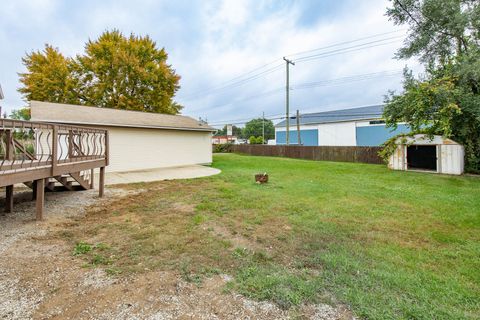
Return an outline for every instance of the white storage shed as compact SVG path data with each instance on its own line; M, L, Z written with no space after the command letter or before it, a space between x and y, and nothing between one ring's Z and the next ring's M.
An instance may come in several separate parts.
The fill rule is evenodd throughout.
M464 147L453 140L436 135L432 138L423 134L418 134L411 137L398 137L397 142L398 146L394 153L390 158L389 164L389 168L396 170L413 170L458 175L462 174L464 170Z

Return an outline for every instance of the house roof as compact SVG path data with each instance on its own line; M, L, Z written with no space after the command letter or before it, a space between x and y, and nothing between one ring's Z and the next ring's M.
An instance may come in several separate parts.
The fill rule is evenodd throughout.
M369 106L345 109L329 111L313 113L301 114L299 118L300 118L300 125L312 124L316 124L338 122L352 121L357 120L378 119L382 118L383 110L383 105L373 105ZM296 121L296 117L291 117L289 121L290 126L295 126L297 122ZM284 120L275 125L277 127L286 127L286 121Z
M126 127L147 128L177 130L200 131L207 131L212 132L217 130L208 125L187 116L162 114L106 108L63 104L35 101L30 101L31 115L31 120L36 121L57 123L106 126Z

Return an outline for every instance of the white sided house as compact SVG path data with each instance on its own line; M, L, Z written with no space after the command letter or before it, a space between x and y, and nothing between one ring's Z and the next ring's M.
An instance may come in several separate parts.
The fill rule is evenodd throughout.
M464 147L452 140L436 135L430 138L426 135L418 134L411 137L399 137L396 141L397 147L389 161L389 168L396 170L416 170L433 172L447 174L459 175L463 173L464 169Z
M119 172L200 164L210 164L212 160L212 149L211 145L212 133L216 130L206 124L186 116L161 114L105 108L32 101L30 103L32 121L85 126L107 129L109 137L109 155L110 163L106 170L112 172Z

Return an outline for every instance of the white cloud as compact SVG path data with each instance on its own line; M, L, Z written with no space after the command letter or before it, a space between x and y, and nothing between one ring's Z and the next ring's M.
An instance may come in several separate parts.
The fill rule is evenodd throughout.
M87 1L76 4L47 0L9 2L1 8L0 41L13 44L8 49L4 46L0 51L2 55L0 81L8 98L2 103L11 109L22 106L19 94L14 91L18 85L16 72L22 70L20 60L26 51L41 49L45 42L53 44L66 54L72 55L81 51L86 40L97 36L106 29L118 28L125 33L149 34L159 45L166 48L173 66L182 77L178 100L186 106L184 113L196 116L206 116L212 120L236 119L260 115L263 110L267 114L278 114L284 111L284 91L256 99L244 99L285 85L284 68L241 86L192 100L183 99L187 94L215 87L234 77L276 59L281 63L281 57L296 52L316 48L396 29L384 15L387 0L357 1L345 0L343 4L337 6L327 15L319 8L317 20L307 24L303 21L305 13L304 2L255 1L251 0L240 1L230 0L186 2L152 1ZM388 45L297 64L291 70L291 84L297 84L377 71L403 68L405 62L393 60L393 54L400 43ZM400 78L394 79L380 79L333 87L324 87L292 92L292 107L304 109L345 107L380 101L387 90L399 88ZM316 16L314 5L307 14Z

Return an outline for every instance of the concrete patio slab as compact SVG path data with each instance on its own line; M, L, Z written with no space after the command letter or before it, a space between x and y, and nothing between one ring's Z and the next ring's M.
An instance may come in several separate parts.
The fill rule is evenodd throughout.
M197 165L190 165L188 166L184 166L165 168L159 168L144 170L125 172L107 172L105 178L105 184L108 185L122 184L168 180L181 179L188 179L204 177L219 174L221 170L207 166ZM98 172L95 175L95 187L98 187Z

